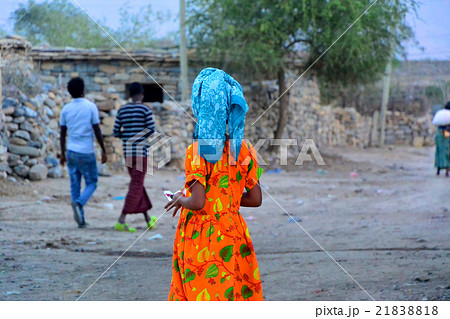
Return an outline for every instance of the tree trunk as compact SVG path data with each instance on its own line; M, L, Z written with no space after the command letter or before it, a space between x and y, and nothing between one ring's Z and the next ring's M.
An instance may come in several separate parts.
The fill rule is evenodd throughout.
M188 72L188 68L187 45L186 37L185 22L185 10L186 12L185 0L180 0L180 64L181 74L180 78L182 101L185 101L189 99L189 91Z
M288 96L286 92L282 97L281 95L285 92L287 88L285 78L285 70L281 67L278 72L279 95L281 97L279 101L279 115L278 122L274 138L276 139L280 139L283 137L283 133L287 123L288 115L288 106L289 108L288 100Z

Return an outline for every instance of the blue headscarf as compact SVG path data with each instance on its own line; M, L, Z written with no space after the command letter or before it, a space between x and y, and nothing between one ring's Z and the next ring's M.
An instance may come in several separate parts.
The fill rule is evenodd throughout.
M210 68L206 68L200 72L194 82L192 92L192 105L193 113L197 120L194 138L198 140L199 149L197 153L210 163L215 163L221 158L226 138L227 122L232 156L237 160L240 152L244 132L245 116L249 108L245 100L241 86L235 79L220 69Z

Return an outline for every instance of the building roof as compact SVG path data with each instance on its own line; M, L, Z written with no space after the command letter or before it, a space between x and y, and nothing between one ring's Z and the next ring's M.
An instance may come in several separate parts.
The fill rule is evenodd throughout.
M0 49L4 50L15 49L24 50L35 61L49 62L54 61L60 62L65 61L129 61L133 59L139 62L174 63L179 64L179 51L177 48L169 49L138 49L136 50L125 48L126 52L120 48L108 49L85 49L69 47L55 47L47 46L33 47L24 37L15 36L8 36L0 40ZM286 58L290 61L291 66L296 68L304 66L308 58L307 52L303 51L299 51L291 54ZM189 49L188 53L190 61L196 61L195 49Z
M0 40L0 49L5 50L25 50L35 61L68 61L91 60L103 60L130 61L131 57L139 62L154 62L175 63L179 62L179 49L140 49L136 50L128 49L123 50L119 48L111 49L84 49L68 47L63 48L46 46L34 47L24 37L15 36L8 36ZM193 49L188 53L193 56Z

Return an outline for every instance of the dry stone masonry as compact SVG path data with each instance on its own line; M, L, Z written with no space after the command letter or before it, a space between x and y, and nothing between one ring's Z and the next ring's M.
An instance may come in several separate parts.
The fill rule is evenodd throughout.
M56 177L61 177L62 173L61 169L56 158L58 151L59 124L57 119L61 108L64 102L62 98L50 91L46 93L42 93L32 98L29 98L15 87L10 86L4 97L2 105L1 126L2 147L3 152L0 165L0 171L12 175L33 180L41 180L47 178L47 176ZM6 154L4 151L5 147L7 150Z
M34 48L24 39L16 36L0 40L3 82L3 98L0 116L0 175L39 181L48 177L57 178L64 175L64 171L59 165L59 117L62 107L71 100L65 88L66 84L71 77L80 76L85 79L88 99L98 106L108 159L107 167L100 167L102 173L123 169L122 142L112 136L115 117L119 108L127 102L126 85L136 80L142 82L146 90L147 105L152 109L155 116L157 131L160 135L151 142L156 147L155 162L165 157L168 146L172 160L170 164L180 168L184 166L185 149L191 143L195 125L189 103L181 103L171 99L180 97L179 82L178 52L143 50L131 53L144 69L138 66L125 54L117 50L81 50L69 48ZM376 144L378 127L377 113L372 117L362 115L352 108L341 108L330 105L321 106L319 87L314 77L305 77L298 81L288 92L289 106L289 117L284 137L297 140L297 145L289 148L289 155L296 156L306 138L312 138L318 146L342 146L365 147ZM269 80L243 85L250 110L247 117L245 137L255 144L259 139L272 139L278 119L278 103L273 104L278 96L278 82ZM418 147L432 144L434 140L430 113L419 117L400 112L387 112L386 143L394 145L413 145ZM190 69L191 82L202 67ZM268 155L270 144L268 140L260 150ZM294 73L287 76L291 84L296 78ZM268 110L256 123L252 124L264 110ZM163 87L156 85L149 75Z

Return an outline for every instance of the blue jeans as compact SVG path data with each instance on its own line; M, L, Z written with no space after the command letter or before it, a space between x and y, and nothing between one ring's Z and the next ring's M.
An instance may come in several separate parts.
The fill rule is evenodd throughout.
M95 153L87 154L79 153L71 151L67 151L67 165L70 178L71 192L71 197L72 201L77 203L84 207L93 194L97 187L98 175ZM81 180L84 176L85 184L85 188L81 194ZM84 211L83 208L81 209L83 222L84 222Z

